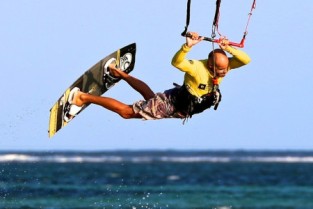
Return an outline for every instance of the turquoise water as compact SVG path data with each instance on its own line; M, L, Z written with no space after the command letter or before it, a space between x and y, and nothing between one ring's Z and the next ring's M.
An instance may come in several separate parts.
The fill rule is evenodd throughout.
M60 153L56 152L42 153L0 153L0 208L104 208L108 209L123 208L137 209L141 208L218 209L268 209L272 208L291 209L313 209L313 153L309 152L154 152L149 152L72 152Z

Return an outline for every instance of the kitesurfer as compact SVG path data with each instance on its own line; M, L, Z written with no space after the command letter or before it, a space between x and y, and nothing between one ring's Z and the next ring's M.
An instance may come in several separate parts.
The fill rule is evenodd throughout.
M229 41L225 38L221 38L219 41L220 48L211 51L207 59L199 60L187 60L186 56L193 47L204 39L195 32L190 32L186 39L186 41L172 59L172 65L184 73L184 80L183 85L167 90L162 93L154 93L148 85L142 81L130 75L115 67L115 64L109 65L110 73L114 76L122 79L143 96L144 100L138 101L131 105L125 104L112 98L92 95L78 90L73 94L72 104L82 108L85 104L95 104L103 107L118 114L125 119L136 118L146 119L179 118L184 119L190 117L195 114L202 112L212 106L217 105L220 100L220 95L219 91L214 91L214 78L218 85L228 72L233 69L246 65L250 62L250 57L244 52L229 45ZM225 52L229 53L232 57L228 57Z

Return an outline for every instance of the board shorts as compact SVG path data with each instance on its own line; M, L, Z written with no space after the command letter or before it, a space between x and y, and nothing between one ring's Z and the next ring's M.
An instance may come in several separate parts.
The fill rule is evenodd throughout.
M136 114L140 114L144 120L153 120L165 118L179 118L183 119L187 116L185 116L181 113L177 111L176 110L170 98L170 91L172 90L168 90L163 93L156 93L154 97L148 100L141 100L133 104L133 109Z

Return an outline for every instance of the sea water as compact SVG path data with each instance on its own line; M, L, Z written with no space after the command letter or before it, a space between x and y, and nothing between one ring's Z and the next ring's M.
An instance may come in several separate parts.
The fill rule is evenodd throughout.
M0 208L17 209L39 208L48 209L70 208L133 209L168 209L293 209L313 209L313 152L286 152L236 151L114 151L110 152L0 152Z

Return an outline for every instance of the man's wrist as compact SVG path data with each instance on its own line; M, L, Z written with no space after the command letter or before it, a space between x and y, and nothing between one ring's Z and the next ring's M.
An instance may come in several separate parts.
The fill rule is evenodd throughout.
M192 48L192 45L189 46L188 43L185 43L185 46L188 48Z

